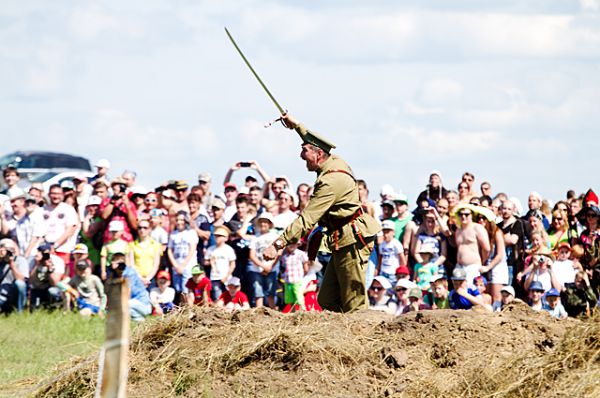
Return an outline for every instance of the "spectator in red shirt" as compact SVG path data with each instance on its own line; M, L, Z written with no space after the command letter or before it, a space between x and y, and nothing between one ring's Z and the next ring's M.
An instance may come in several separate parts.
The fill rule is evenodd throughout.
M192 305L207 306L212 304L212 301L210 297L210 292L212 289L212 285L210 279L205 276L203 268L199 265L195 265L191 270L192 278L186 282L186 288L188 289L187 298L187 304L191 306Z
M113 191L113 196L104 198L100 206L100 211L101 217L106 221L105 225L109 225L111 221L122 221L124 225L123 234L121 238L127 242L133 242L133 237L132 232L137 229L137 213L135 205L131 202L126 193L127 187L127 182L118 176L110 183ZM111 239L110 231L106 228L104 232L104 243L108 243Z
M250 308L249 301L247 295L240 290L241 283L239 278L231 276L226 284L227 288L227 291L223 292L219 298L216 304L219 307L225 308L227 311L232 312L238 310L246 310Z

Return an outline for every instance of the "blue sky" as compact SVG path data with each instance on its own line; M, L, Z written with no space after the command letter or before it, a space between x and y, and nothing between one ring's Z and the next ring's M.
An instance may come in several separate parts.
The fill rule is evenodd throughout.
M199 172L209 170L218 182L233 162L257 159L270 174L289 176L295 183L314 180L299 158L298 136L278 125L265 130L262 125L277 113L229 42L222 27L227 26L281 104L308 125L338 145L336 152L349 161L357 176L368 181L374 198L384 182L414 198L426 183L431 169L442 170L445 185L455 188L462 171L473 171L478 182L489 179L495 192L502 191L525 200L532 189L553 200L561 199L568 188L583 191L599 182L595 160L600 148L600 0L429 1L332 1L326 2L256 1L117 1L83 2L5 1L0 11L0 98L3 114L0 123L4 153L18 149L45 149L80 154L94 160L107 157L113 164L113 175L128 167L139 172L139 181L150 188L167 179L184 179L193 182Z

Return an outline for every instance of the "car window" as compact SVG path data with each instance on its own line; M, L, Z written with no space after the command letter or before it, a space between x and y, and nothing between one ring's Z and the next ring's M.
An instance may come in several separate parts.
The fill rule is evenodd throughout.
M31 178L30 179L31 182L44 182L57 175L59 173L53 172L44 172L46 173L41 173L36 175Z

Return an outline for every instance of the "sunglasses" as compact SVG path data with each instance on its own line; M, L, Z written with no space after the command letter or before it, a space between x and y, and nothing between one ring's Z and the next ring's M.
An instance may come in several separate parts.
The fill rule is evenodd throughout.
M396 288L395 291L398 292L406 291L409 289L405 288L399 287L401 288Z
M147 226L138 226L138 229L142 230L143 229L148 229L151 227Z
M554 218L553 221L562 221L563 219L564 218L556 217L558 218Z
M461 216L459 217L467 217L472 215L472 213L468 212L462 212L458 214Z
M155 198L149 198L145 199L145 202L148 203L156 203L157 201L157 199Z
M371 287L371 290L376 291L380 291L385 289L382 287Z

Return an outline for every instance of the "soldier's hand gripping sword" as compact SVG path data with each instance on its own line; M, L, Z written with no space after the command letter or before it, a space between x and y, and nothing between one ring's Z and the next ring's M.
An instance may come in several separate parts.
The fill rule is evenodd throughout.
M225 26L225 31L231 42L246 64L266 93L279 111L281 116L265 124L265 128L269 127L280 120L284 126L289 128L282 117L286 115L287 111L282 108L266 86L261 79L257 73L247 59L239 47L226 27Z

